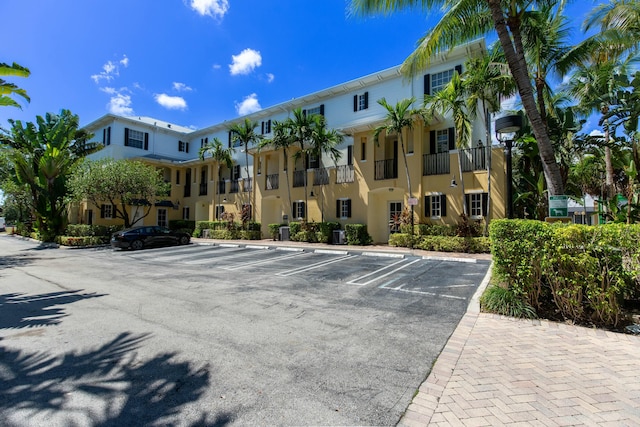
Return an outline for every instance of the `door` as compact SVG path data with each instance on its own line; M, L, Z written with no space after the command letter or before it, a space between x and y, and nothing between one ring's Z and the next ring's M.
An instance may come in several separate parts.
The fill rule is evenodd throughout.
M89 225L93 225L93 210L91 209L90 208L87 212L87 224Z
M167 209L163 208L159 208L157 211L157 225L163 227L168 227L167 214Z
M402 213L402 202L397 202L393 201L389 203L389 233L391 234L400 232L400 220Z

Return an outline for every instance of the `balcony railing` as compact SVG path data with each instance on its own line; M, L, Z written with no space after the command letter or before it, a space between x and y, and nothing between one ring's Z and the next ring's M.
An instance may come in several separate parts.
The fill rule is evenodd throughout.
M342 165L337 167L336 179L336 183L340 184L341 183L347 183L354 182L354 170L353 165Z
M329 174L327 169L325 168L319 168L314 170L314 185L325 185L329 184Z
M230 187L229 192L230 194L239 192L239 180L233 180L231 181L230 182Z
M428 154L423 155L423 176L431 175L450 174L450 156L449 152L442 152L444 153Z
M375 180L393 179L397 177L397 159L387 159L385 160L380 160L375 162Z
M252 189L252 178L243 178L242 181L242 188L243 192L250 192Z
M464 172L480 170L486 170L487 166L486 159L486 148L482 147L477 147L475 148L466 149L458 151L460 152L463 173Z
M279 174L277 173L275 174L270 174L266 175L266 182L265 184L266 190L274 190L279 188Z
M207 195L207 183L200 183L199 186L199 194L200 196Z
M293 180L293 187L301 187L305 186L305 184L307 172L306 170L301 170L299 171L294 171Z

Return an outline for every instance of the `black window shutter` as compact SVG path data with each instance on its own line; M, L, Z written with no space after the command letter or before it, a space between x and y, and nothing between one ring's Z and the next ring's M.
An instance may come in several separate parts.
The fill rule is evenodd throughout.
M462 73L462 65L459 64L455 66L455 70L460 76Z
M354 112L358 111L358 96L356 93L353 98L353 110Z
M230 149L231 146L231 142L232 138L231 135L231 131L229 131L228 134L228 145Z
M430 213L431 207L431 196L426 196L424 197L424 201L425 207L424 214L426 218L430 218L431 216L431 211Z
M447 200L446 195L442 194L441 196L440 194L441 212L441 216L444 217L447 215L447 210L446 212L447 203L446 205Z
M127 146L129 145L129 128L125 128L125 134L124 141L124 145Z
M105 206L107 205L102 204L100 207L100 218L105 218Z
M483 216L487 216L488 198L488 193L482 193L482 214Z
M349 145L347 148L347 165L353 165L353 145Z
M336 200L336 218L341 218L341 202L340 200Z
M206 146L207 144L208 146L208 137L205 137L204 141Z
M116 217L116 205L111 205L111 209L112 209L111 213L111 217L115 219Z
M149 134L145 132L144 137L144 150L148 150L149 148Z
M261 134L264 134L265 132L265 123L263 120L261 123Z
M189 142L185 142L186 152L187 154L189 151Z
M453 127L452 127L448 129L448 136L449 150L453 150L456 148L455 145L455 131Z
M106 129L107 128L103 129L103 133L102 144L105 145L106 145Z
M267 122L267 133L270 133L271 131L271 122L270 118Z
M310 165L310 155L308 152L307 155L305 157L305 163L304 168L305 170L309 169Z
M435 154L437 153L436 140L436 132L435 130L431 130L430 133L430 154Z
M464 202L466 206L467 209L466 210L470 215L469 208L471 205L471 198L470 194L465 194Z
M347 204L347 217L349 217L349 219L352 215L351 204L351 199L349 199L345 201Z
M180 171L178 171L180 170L176 171L176 184L180 184Z
M424 95L429 95L431 94L430 85L430 74L425 74L424 77Z
M304 109L302 110L303 116L305 116L306 118L307 113L306 109Z
M301 207L302 209L303 217L307 218L306 217L306 207L305 202L300 202Z
M106 145L110 145L111 135L111 128L110 125L107 129L107 141Z
M320 107L320 115L324 116L325 112L324 104L321 104Z
M364 95L364 109L368 109L368 92L365 92Z

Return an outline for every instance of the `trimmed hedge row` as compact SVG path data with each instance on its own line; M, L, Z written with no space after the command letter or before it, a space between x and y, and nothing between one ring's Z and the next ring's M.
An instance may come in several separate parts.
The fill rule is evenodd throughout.
M226 221L197 221L195 224L195 228L193 231L192 236L198 238L202 236L204 230L208 230L208 237L214 239L237 240L235 239L250 240L259 240L262 238L260 229L262 225L258 222L248 222L246 229L243 229L241 223Z
M110 237L114 233L123 229L124 227L121 225L112 225L108 226L100 225L72 224L67 226L65 232L65 236L76 237L104 236Z
M433 235L424 235L422 236L415 236L413 240L413 248L431 251L450 252L473 253L490 253L490 239L483 237L461 237ZM395 233L390 235L388 244L391 246L404 247L411 247L411 235L406 233Z
M494 266L493 273L494 279L535 309L537 313L550 313L575 322L591 322L599 325L616 326L623 320L623 299L640 299L640 225L609 224L596 226L553 224L531 220L494 220L489 227Z

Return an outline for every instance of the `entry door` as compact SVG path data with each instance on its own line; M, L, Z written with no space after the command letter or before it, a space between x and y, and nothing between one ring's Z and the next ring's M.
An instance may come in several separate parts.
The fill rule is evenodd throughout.
M397 220L399 219L402 213L402 202L389 202L389 233L391 234L400 232L400 226Z
M159 208L157 211L157 225L160 226L164 227L168 227L167 214L167 209L163 208Z

